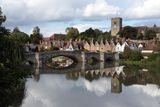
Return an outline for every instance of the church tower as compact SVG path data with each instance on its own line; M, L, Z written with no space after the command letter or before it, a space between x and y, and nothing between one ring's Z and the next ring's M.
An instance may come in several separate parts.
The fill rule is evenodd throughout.
M118 32L122 30L122 18L118 17L114 18L112 18L111 21L111 35L114 37L116 37L118 33Z

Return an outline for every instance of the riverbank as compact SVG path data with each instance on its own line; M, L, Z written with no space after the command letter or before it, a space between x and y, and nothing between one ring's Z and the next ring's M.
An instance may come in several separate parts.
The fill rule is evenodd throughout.
M154 65L160 65L160 53L156 53L158 54L150 54L152 55L148 56L148 59L143 59L136 61L131 60L127 59L126 60L120 59L119 62L121 64L136 65L143 66L154 66L152 65L156 66Z
M24 97L25 91L25 87L26 77L27 79L30 75L31 77L32 72L31 67L23 64L20 64L16 66L10 67L3 66L3 64L0 64L0 87L1 85L0 90L0 105L1 107L16 106L20 106Z

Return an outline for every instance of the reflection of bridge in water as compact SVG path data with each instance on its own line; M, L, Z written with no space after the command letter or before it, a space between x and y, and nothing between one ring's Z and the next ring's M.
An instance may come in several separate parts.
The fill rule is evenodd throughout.
M79 66L74 66L73 68L63 69L56 69L44 68L42 69L36 68L34 77L37 82L40 78L40 74L64 74L66 75L66 79L76 80L80 77L83 77L88 80L91 81L97 78L97 79L103 76L104 77L112 77L111 82L112 92L116 93L120 93L122 89L122 84L120 80L120 78L125 78L125 73L123 71L124 66L118 66L117 64L113 63L108 63L100 62L102 63L98 63L95 65L87 65L86 63L85 68L81 66L83 66L84 66L83 63Z
M64 69L59 70L55 69L43 69L36 68L34 77L37 82L40 78L40 74L64 74L66 75L66 79L75 81L82 77L91 82L94 80L97 80L101 78L102 77L110 77L111 79L111 92L116 93L121 93L122 91L122 84L126 86L128 86L136 84L144 85L149 84L155 84L159 86L160 86L160 75L156 76L154 72L144 71L140 68L141 69L135 69L122 66L118 66L117 64L106 63L102 63L102 62L93 66L89 65L90 66L85 65L85 69L82 69L82 67L75 67L66 69L62 70ZM69 71L70 70L72 71Z

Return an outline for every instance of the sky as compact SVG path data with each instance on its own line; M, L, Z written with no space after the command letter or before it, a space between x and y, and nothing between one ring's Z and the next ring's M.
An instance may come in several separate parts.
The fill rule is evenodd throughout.
M43 33L44 37L46 37L50 36L55 33L65 33L65 29L68 27L76 27L81 32L91 27L95 29L96 28L100 29L104 31L109 31L111 26L111 18L116 17L122 17L123 19L123 26L129 25L134 26L142 26L146 25L149 26L153 26L155 23L158 27L159 26L160 20L160 0L0 0L0 6L2 9L3 14L7 16L7 20L4 24L7 28L12 29L15 27L19 27L20 30L25 32L31 35L33 27L38 26L40 27L42 35Z

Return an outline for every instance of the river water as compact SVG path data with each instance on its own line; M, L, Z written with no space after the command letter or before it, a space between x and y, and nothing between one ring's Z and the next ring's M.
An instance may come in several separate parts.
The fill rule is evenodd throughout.
M160 107L160 73L159 73L142 68L138 67L119 66L115 67L109 67L101 69L93 69L81 71L64 72L58 71L62 73L43 71L36 73L32 78L28 78L26 82L25 89L25 96L22 103L21 107Z

